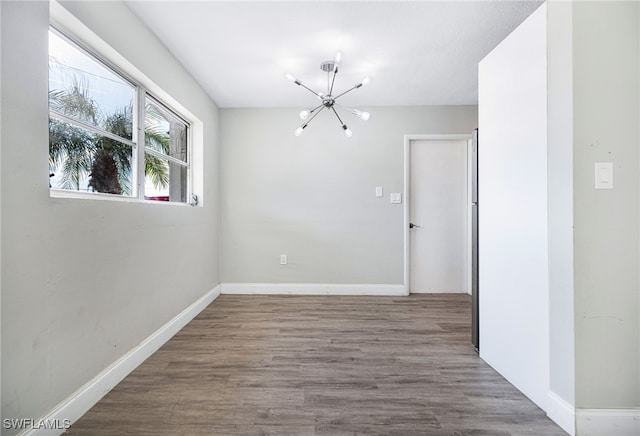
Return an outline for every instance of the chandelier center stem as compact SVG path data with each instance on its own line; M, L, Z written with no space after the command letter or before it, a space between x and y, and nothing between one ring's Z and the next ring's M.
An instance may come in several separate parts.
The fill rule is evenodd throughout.
M327 108L331 108L334 106L335 102L335 100L334 99L329 97L330 98L324 98L322 102L323 105Z

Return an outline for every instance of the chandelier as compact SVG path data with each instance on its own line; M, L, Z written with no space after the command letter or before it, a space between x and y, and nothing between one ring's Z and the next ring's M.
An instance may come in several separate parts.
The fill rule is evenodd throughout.
M370 79L367 77L360 82L349 89L335 96L333 94L335 79L338 72L340 61L342 57L342 53L338 52L333 61L325 61L320 64L320 69L327 74L327 90L326 94L314 91L290 74L286 74L286 77L297 85L304 88L316 96L322 102L317 107L307 110L300 111L299 117L305 122L297 128L294 133L296 136L300 136L309 123L321 112L325 109L331 110L337 118L343 130L346 137L352 137L352 132L342 120L336 110L336 106L346 110L366 121L370 118L370 113L345 107L336 103L336 100L344 95L369 83Z

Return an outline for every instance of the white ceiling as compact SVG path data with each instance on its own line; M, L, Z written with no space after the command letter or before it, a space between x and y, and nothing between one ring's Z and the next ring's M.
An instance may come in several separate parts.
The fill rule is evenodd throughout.
M129 6L181 62L220 107L275 107L308 106L316 102L313 95L285 79L284 74L289 72L312 88L325 92L327 77L319 68L320 62L332 59L338 50L344 53L333 95L347 89L370 75L372 83L345 96L339 102L353 106L477 104L477 63L539 6L541 1L326 1L128 1Z

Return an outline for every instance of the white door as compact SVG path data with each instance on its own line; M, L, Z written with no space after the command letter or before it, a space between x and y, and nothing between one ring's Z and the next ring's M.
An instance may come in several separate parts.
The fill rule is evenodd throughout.
M409 211L410 223L415 225L410 231L410 293L455 293L468 292L468 239L467 174L467 140L411 140L410 145Z

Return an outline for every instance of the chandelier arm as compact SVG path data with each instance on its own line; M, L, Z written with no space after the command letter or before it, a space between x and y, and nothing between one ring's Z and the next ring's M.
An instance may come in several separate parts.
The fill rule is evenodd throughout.
M333 76L329 90L328 96L329 94L329 97L332 93L332 92L334 85L336 76L338 72L338 65L336 65L333 72Z
M334 105L338 106L350 112L354 115L363 120L364 121L366 121L370 119L370 115L368 112L344 106L337 103L334 103Z
M336 100L340 97L346 94L351 91L356 89L362 86L361 84L358 84L347 90L332 99Z
M321 94L314 91L301 82L300 81L296 81L295 83L304 88L315 95L319 98L322 99L323 97Z
M348 111L353 112L354 109L337 103L334 103L335 106L338 106Z
M324 103L321 103L321 104L314 108L309 111L310 114L312 114L317 110L322 107L324 107Z
M341 125L341 126L345 126L344 122L342 121L334 107L332 106L331 108L334 113L339 121Z
M305 121L304 126L303 128L307 126L323 109L325 109L325 106L321 105L320 109L312 115L309 119Z

